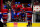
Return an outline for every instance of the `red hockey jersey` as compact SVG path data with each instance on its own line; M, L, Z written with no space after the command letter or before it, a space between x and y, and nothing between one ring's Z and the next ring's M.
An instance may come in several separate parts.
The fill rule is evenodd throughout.
M32 8L31 7L27 7L27 12L32 12ZM32 18L32 14L31 13L27 13L27 17L30 18Z
M18 10L15 12L20 12L20 5L18 5L16 9Z
M4 13L8 13L9 12L8 9L2 9L1 12Z
M18 4L17 9L20 8L20 4L19 6Z

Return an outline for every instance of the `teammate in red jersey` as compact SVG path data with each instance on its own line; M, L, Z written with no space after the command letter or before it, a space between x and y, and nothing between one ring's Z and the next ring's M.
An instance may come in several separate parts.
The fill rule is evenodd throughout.
M27 10L26 5L24 5L23 10L24 14L26 12L25 11ZM26 19L26 14L25 14L24 15L24 21L26 21L26 20L25 17Z
M28 12L27 14L28 22L29 25L29 23L32 24L32 8L30 7L26 8L28 9L27 13Z
M20 11L20 5L17 6L17 11Z
M20 6L19 2L16 9L17 17L18 22L19 21L19 17L20 11Z
M16 1L15 3L15 11L17 14L17 5L18 5Z
M19 20L20 9L20 5L17 6L17 12L16 10L17 14L17 20Z
M14 21L16 17L15 13L14 15L14 10L16 14L16 8L14 4L11 10L11 17L12 19L10 20Z
M28 25L32 24L32 8L31 7L27 7L25 10L27 13L27 17Z
M32 25L32 8L30 7L26 7L26 6L22 9L26 12L27 16L28 25L30 25L31 22Z
M20 12L20 2L18 2L17 9L18 12Z
M3 23L6 24L8 16L8 9L2 9L1 11L3 14Z

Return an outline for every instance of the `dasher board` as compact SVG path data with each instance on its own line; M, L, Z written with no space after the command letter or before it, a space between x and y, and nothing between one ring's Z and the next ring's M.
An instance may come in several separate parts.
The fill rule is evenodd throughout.
M7 27L16 27L14 26L19 27L27 27L28 23L19 23L15 22L17 23L7 23ZM40 27L40 23L32 23L32 27Z
M14 26L19 27L27 27L28 23L17 23L13 22L15 23L7 23L7 27L16 27Z

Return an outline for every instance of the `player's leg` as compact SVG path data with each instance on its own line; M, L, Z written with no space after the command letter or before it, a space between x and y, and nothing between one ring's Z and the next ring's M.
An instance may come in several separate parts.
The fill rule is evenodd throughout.
M27 18L28 24L27 26L31 27L30 26L30 18Z

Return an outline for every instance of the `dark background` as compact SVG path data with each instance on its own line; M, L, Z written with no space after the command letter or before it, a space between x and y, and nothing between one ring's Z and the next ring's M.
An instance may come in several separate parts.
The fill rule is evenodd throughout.
M31 3L31 0L15 0L15 2L27 3ZM3 4L4 3L8 1L13 1L11 0L3 0Z
M31 0L15 0L16 2L27 3L31 3Z
M38 1L40 2L40 0L34 0L35 1L33 2Z

